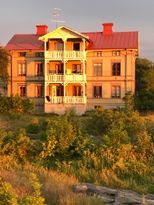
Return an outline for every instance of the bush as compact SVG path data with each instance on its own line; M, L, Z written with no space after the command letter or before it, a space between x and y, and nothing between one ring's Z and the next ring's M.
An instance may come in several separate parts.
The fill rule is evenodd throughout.
M0 94L0 113L28 113L32 111L34 105L32 101L29 100L31 99L19 97L18 95L9 97L1 96Z
M1 183L0 186L0 205L18 205L17 200L17 196L14 189L12 188L11 184L7 183L3 182L5 183Z

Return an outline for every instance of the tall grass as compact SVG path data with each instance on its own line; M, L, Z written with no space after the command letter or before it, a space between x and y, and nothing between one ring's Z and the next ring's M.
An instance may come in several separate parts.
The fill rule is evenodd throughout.
M64 175L66 174L56 172L56 171L46 169L42 167L39 167L29 164L28 163L22 166L17 164L13 158L9 157L4 157L0 156L0 162L2 166L0 168L0 179L4 182L10 183L15 190L16 194L20 197L24 197L26 195L31 195L32 193L32 187L29 181L28 177L30 173L35 173L38 178L42 186L41 191L42 196L45 198L45 203L48 205L102 205L102 200L99 198L87 196L83 194L77 194L73 192L73 187L74 185L79 183L77 179L75 177Z

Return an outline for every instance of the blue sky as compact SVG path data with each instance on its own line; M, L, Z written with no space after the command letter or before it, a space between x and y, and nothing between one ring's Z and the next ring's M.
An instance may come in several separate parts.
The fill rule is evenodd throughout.
M64 20L66 22L62 24L78 31L100 31L102 28L102 23L109 22L113 22L114 24L113 31L139 31L139 49L140 57L145 57L150 59L154 62L154 0L5 0L1 2L0 9L0 44L5 45L14 34L21 33L35 33L35 24L45 24L49 26L49 32L55 28L55 23L51 21L54 8L61 8L61 13L60 20Z

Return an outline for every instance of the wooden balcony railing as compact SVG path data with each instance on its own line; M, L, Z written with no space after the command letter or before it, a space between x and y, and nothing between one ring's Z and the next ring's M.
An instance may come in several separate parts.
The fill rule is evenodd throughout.
M79 60L84 59L86 58L85 51L64 51L66 52L62 51L46 51L45 53L45 57L46 59L57 60L64 60L62 59L71 60Z
M47 96L46 99L46 103L57 104L65 103L66 104L85 104L86 102L86 96L64 96L66 97L62 96Z
M84 74L64 74L66 75L58 74L49 74L47 75L46 76L46 81L55 82L55 83L60 82L65 82L63 81L68 82L74 83L81 82L86 82L86 75Z

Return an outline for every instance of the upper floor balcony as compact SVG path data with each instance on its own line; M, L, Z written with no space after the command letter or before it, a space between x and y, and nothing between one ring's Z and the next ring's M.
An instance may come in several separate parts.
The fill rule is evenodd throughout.
M46 81L48 82L57 83L61 83L65 81L65 82L72 83L77 83L84 82L85 84L86 80L86 75L84 74L64 74L66 75L60 74L50 74L46 75Z
M46 59L55 60L85 60L86 58L86 52L84 51L77 51L71 50L73 51L46 51L45 53L45 57Z

